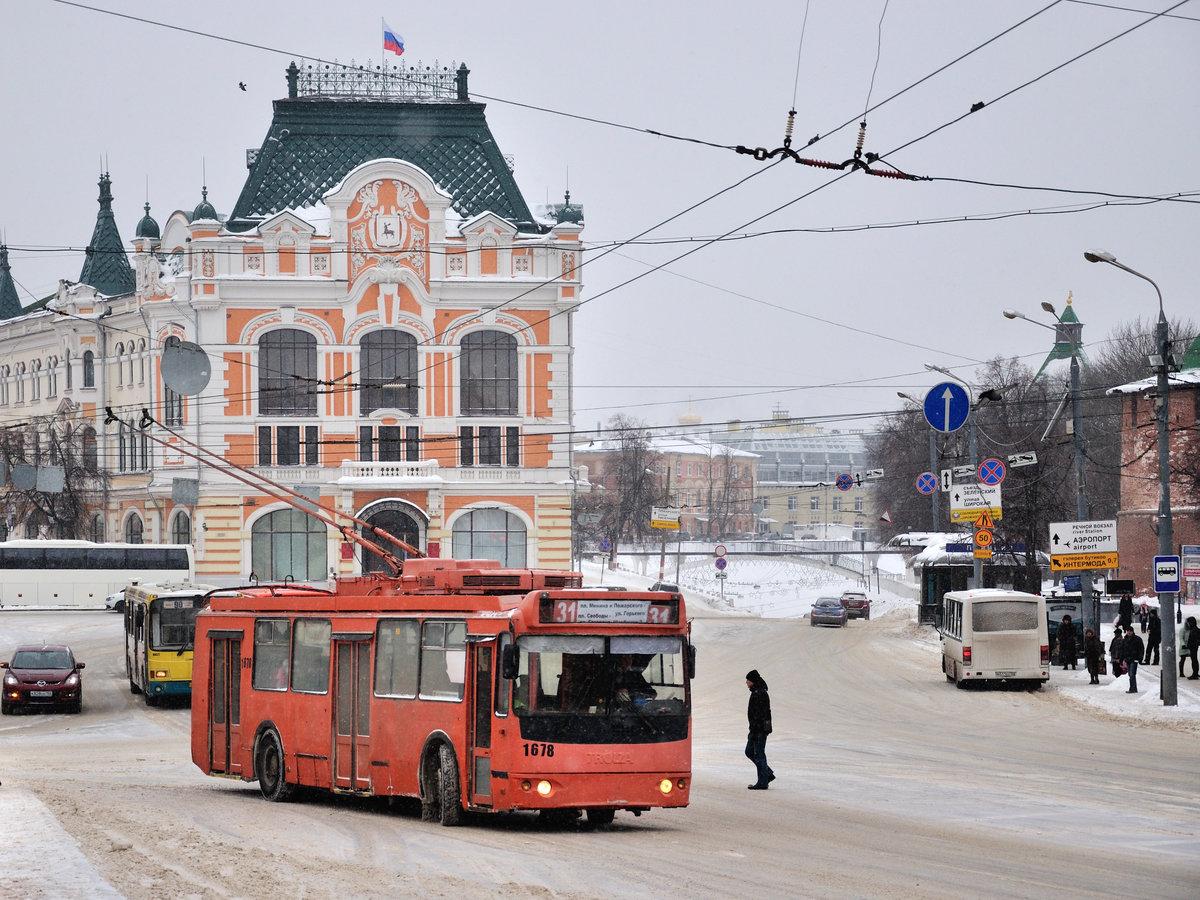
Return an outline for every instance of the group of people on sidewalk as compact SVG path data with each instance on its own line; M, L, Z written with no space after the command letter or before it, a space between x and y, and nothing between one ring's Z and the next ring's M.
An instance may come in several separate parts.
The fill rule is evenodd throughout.
M1113 676L1129 675L1129 693L1138 693L1137 670L1139 665L1160 665L1162 625L1157 608L1147 608L1143 631L1147 636L1145 642L1132 626L1132 598L1123 598L1113 636L1107 649ZM1192 671L1189 680L1200 680L1200 629L1194 616L1189 616L1177 634L1178 647L1179 676L1184 678L1185 664L1190 658ZM1076 669L1077 649L1074 627L1070 615L1065 615L1058 627L1058 663L1065 669ZM1101 665L1104 658L1104 645L1094 629L1085 628L1082 649L1091 684L1098 684Z

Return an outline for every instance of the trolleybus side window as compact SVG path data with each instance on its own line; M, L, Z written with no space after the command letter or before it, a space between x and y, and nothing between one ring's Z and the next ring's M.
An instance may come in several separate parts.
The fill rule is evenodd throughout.
M252 682L254 689L260 690L286 691L289 677L290 623L288 619L260 619L255 622L253 671Z
M292 690L304 693L324 694L328 692L330 661L331 622L326 619L297 619L295 623L292 657Z
M465 648L466 626L461 622L428 622L423 623L421 648L420 697L459 700L463 698L466 653Z
M378 696L402 697L413 698L417 696L420 645L419 634L420 625L418 621L409 619L380 620L377 631L374 693Z
M506 648L512 645L512 636L508 633L502 633L499 638L495 668L496 677L495 696L495 714L500 715L507 715L509 711L512 681L504 677L502 663Z

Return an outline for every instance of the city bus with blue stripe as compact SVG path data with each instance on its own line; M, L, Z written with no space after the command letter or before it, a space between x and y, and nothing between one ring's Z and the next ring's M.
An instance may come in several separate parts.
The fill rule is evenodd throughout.
M147 704L153 706L168 697L190 698L191 691L194 639L196 615L206 602L206 595L213 587L183 582L132 586L125 591L124 617L125 639L125 660L130 692L144 697Z

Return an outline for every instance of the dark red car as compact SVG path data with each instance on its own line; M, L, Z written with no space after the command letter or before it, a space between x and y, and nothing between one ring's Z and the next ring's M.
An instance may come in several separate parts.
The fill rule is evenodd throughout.
M869 620L871 603L867 593L860 591L848 590L843 592L841 599L842 606L846 609L848 618L861 618Z
M5 669L0 700L0 712L7 716L20 708L63 708L72 713L80 712L82 705L82 685L80 671L85 667L84 663L76 661L70 648L65 645L26 645L16 648L9 662L0 662L0 669Z

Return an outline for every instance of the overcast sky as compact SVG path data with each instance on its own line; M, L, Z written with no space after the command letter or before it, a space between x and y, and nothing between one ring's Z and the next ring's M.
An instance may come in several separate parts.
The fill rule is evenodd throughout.
M1152 288L1110 267L1086 264L1081 250L1100 245L1160 281L1170 313L1195 315L1200 205L1162 203L1082 213L840 234L789 234L715 245L583 307L577 317L576 410L581 427L623 410L665 424L690 409L710 421L767 417L777 402L795 415L855 414L896 407L895 390L920 390L934 379L910 375L856 387L780 389L909 374L928 361L944 365L1047 350L1049 333L999 315L1008 306L1034 313L1045 298L1060 305L1072 289L1087 341L1098 341L1121 319L1155 310ZM405 37L410 61L467 61L475 92L727 143L778 147L791 98L804 1L783 2L427 3L141 3L95 0L95 4L312 56L379 60L381 14ZM128 240L140 215L147 176L156 218L199 201L203 157L211 201L228 214L245 179L244 149L261 145L289 56L220 43L39 0L2 4L0 35L0 222L10 245L84 245L94 224L98 157L108 155L121 233ZM1140 194L1200 189L1192 163L1199 143L1200 21L1162 18L890 159L913 173ZM572 197L585 206L587 241L627 238L764 166L745 156L491 103L487 115L502 151L515 157L517 180L531 204L561 197L569 165ZM887 152L1138 22L1136 14L1062 1L1055 8L871 115L866 149ZM1056 206L1089 198L941 183L904 183L856 174L762 221L754 229L866 224ZM796 133L800 143L862 112L870 80L882 0L812 0L800 64ZM1048 3L892 0L885 19L873 99L883 98ZM665 236L714 235L742 225L838 174L786 162L655 233ZM691 246L627 247L585 268L585 299L642 271ZM80 270L82 258L12 252L14 276L38 297ZM853 151L853 127L813 146L810 155L841 161ZM754 299L930 348L925 351L755 303ZM1200 1L1176 11L1200 19Z

